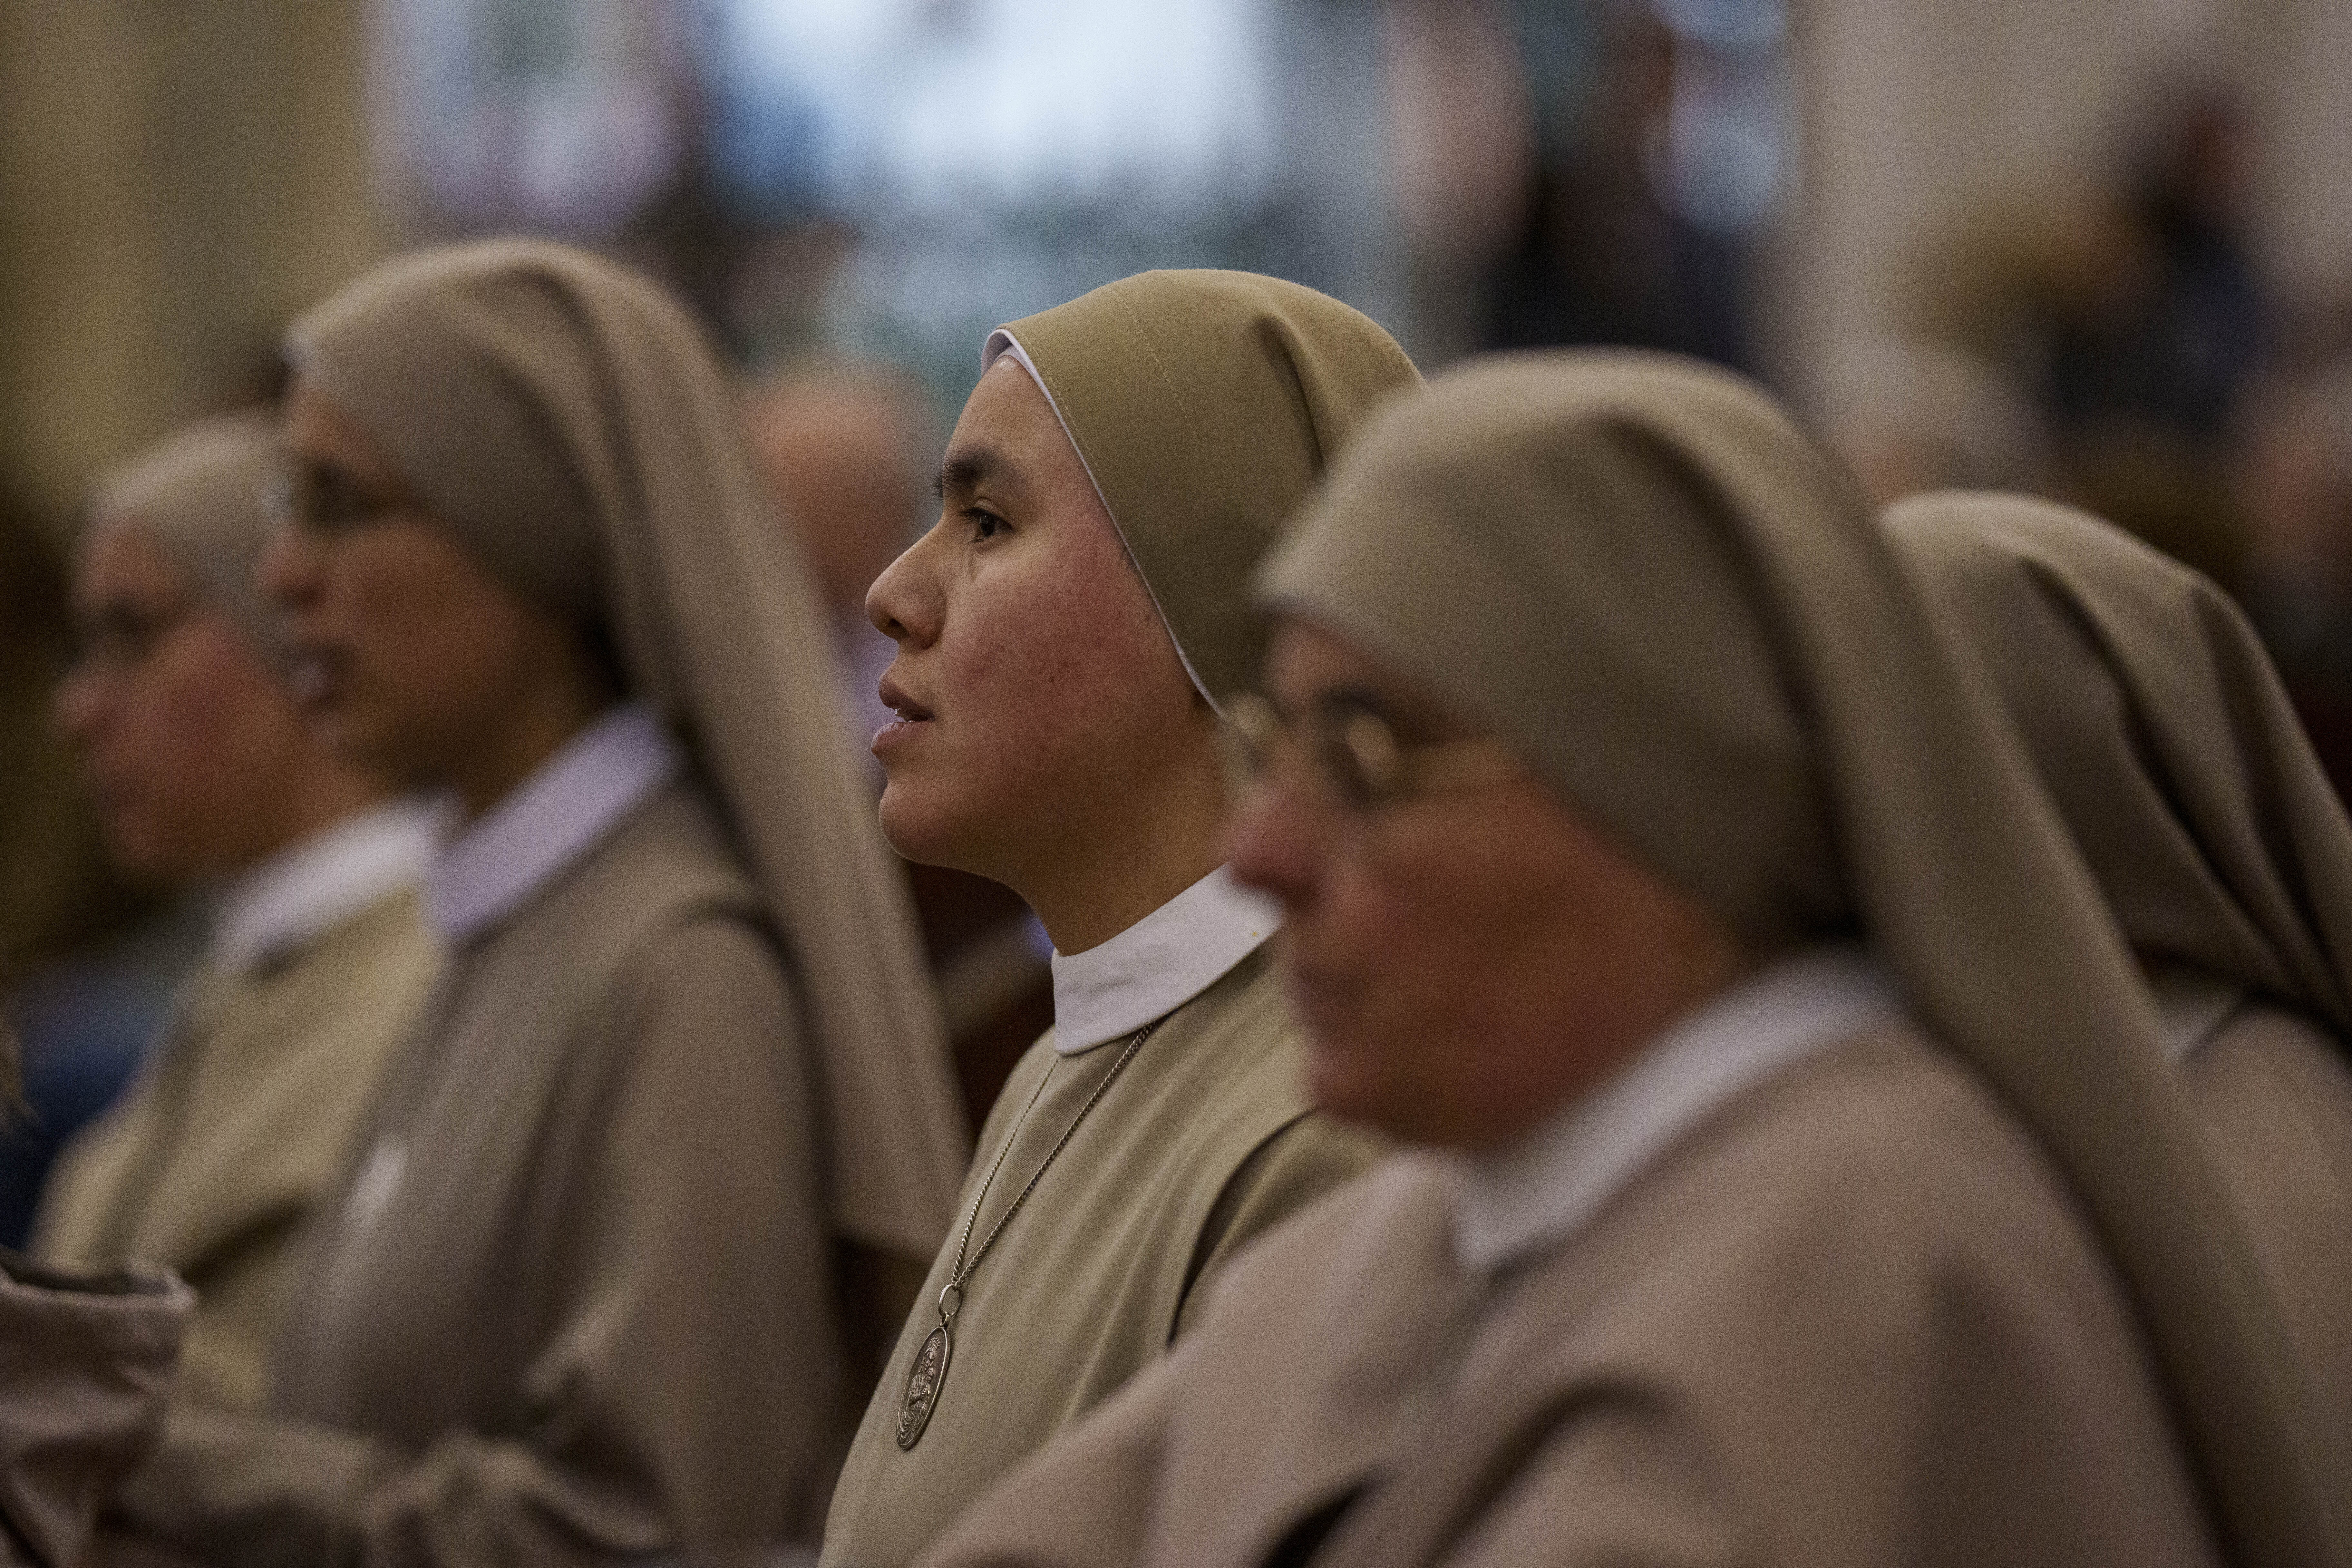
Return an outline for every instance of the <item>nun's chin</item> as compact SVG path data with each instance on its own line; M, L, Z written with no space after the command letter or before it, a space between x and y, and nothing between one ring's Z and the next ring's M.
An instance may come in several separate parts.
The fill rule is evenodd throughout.
M906 768L888 773L886 762L886 783L877 812L883 837L898 855L917 864L971 869L966 863L970 857L957 853L963 836L956 831L955 815L929 781L904 777Z

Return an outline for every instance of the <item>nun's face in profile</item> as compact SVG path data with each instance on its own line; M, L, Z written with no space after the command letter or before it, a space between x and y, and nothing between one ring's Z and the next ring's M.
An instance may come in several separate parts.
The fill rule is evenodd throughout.
M1279 628L1269 659L1269 693L1294 739L1280 746L1236 819L1234 872L1284 902L1281 958L1291 994L1308 1029L1310 1085L1318 1100L1339 1115L1421 1144L1484 1150L1509 1142L1592 1088L1693 1002L1719 987L1738 967L1736 948L1706 911L1602 839L1528 769L1495 759L1507 753L1336 637L1296 622ZM1328 742L1365 714L1394 742L1407 781L1421 759L1429 782L1375 801L1337 786Z
M238 870L275 848L288 831L283 816L311 746L290 698L258 650L228 617L196 598L172 562L135 527L118 524L97 528L78 560L72 593L82 652L57 692L57 717L82 763L109 851L122 870L143 879L176 883Z
M881 684L881 700L901 716L873 739L888 780L879 809L885 835L909 858L986 874L1024 889L1037 887L1055 859L1117 841L1153 777L1175 774L1206 713L1082 463L1042 392L1009 356L983 374L952 435L940 477L941 517L873 584L867 614L899 649Z
M284 436L293 470L291 517L282 524L260 563L262 586L289 614L297 695L338 752L406 787L457 785L530 709L553 668L571 655L569 632L493 578L425 509L365 430L299 374L289 394Z

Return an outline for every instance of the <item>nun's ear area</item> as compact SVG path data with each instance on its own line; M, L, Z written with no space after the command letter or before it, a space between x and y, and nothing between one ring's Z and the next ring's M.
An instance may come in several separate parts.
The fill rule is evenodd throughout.
M1227 270L1160 270L1137 275L997 330L989 339L988 359L1017 353L1052 401L1167 625L1195 685L1213 702L1253 680L1264 651L1264 632L1247 605L1249 573L1376 404L1422 383L1409 358L1380 325L1336 299L1281 279Z

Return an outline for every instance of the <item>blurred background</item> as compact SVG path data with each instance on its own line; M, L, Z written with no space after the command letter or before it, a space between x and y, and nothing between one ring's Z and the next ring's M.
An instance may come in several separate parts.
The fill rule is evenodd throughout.
M0 487L58 527L100 468L187 416L257 396L285 316L390 248L460 232L536 229L605 246L656 269L691 298L754 375L823 355L895 366L951 416L986 327L1150 264L1225 264L1277 272L1339 294L1387 324L1427 366L1486 347L1582 342L1659 344L1720 359L1769 379L1894 486L1915 466L1964 461L2200 514L2150 522L2189 535L2228 531L2158 468L2213 464L2272 377L2329 358L2352 321L2352 4L2331 0L0 0Z
M380 255L420 240L499 229L549 232L607 248L657 271L696 304L746 373L759 447L815 544L866 686L877 651L856 610L859 587L920 521L920 477L973 378L985 329L1151 265L1224 265L1276 272L1338 294L1385 323L1427 369L1480 349L1557 343L1653 344L1752 371L1782 392L1882 497L1949 482L2028 488L2084 502L2219 577L2254 610L2341 784L2352 750L2352 0L0 0L0 496L6 714L0 714L0 965L29 976L100 960L123 966L124 1019L88 1025L136 1045L165 964L118 933L184 948L97 869L69 793L48 787L43 703L66 647L57 561L94 475L186 418L269 396L283 321ZM965 1053L978 1103L1035 1020L1036 957L986 903L927 892L936 955L968 942L995 957L941 978L967 1030L993 1016L1001 1040Z

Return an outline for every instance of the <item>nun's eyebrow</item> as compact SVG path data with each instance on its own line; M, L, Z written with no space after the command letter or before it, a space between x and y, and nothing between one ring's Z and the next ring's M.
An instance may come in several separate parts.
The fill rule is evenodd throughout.
M996 448L986 447L974 447L950 453L933 481L934 495L944 501L949 493L968 494L991 479L1006 473L1012 466Z

